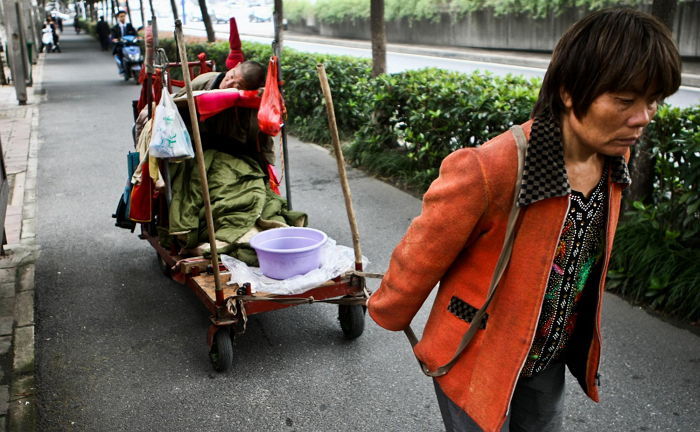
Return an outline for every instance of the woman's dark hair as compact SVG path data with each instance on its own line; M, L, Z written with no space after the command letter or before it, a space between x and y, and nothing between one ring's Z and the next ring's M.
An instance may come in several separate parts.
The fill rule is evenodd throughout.
M634 90L645 94L653 86L654 94L660 100L674 93L680 85L681 75L681 60L669 30L653 16L631 9L617 8L597 11L575 23L562 37L556 45L533 111L533 117L549 110L557 120L564 111L564 106L560 96L560 90L564 90L571 95L574 114L579 118L585 115L593 100L605 92Z

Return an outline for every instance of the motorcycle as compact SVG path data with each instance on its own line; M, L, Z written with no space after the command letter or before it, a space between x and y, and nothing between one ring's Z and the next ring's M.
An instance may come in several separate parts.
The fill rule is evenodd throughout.
M114 57L121 74L123 74L125 82L129 80L132 76L138 85L138 77L141 71L144 59L139 43L139 37L131 35L127 35L122 37L118 43L117 49L121 50L122 55L120 60L119 55L115 54Z

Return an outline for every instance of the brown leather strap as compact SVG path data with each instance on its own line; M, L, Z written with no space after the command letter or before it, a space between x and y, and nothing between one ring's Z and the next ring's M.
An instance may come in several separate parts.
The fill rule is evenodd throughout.
M519 124L510 128L514 136L518 150L518 169L512 206L510 212L503 246L495 268L486 299L483 305L475 314L467 331L464 335L451 360L447 363L431 371L421 360L416 357L424 374L430 377L438 377L447 374L469 344L479 329L487 309L494 297L498 284L508 265L515 236L515 227L520 209L517 204L522 178L524 162L528 143L523 131ZM419 342L410 325L403 330L413 347Z

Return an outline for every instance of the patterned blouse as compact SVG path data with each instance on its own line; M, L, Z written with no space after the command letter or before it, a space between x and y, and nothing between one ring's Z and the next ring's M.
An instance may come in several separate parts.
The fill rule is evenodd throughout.
M534 341L521 374L523 376L531 376L544 370L553 361L560 359L566 350L567 343L574 330L578 314L577 306L587 284L590 275L595 273L595 267L599 265L604 250L605 226L607 218L608 176L608 164L606 163L603 175L588 198L578 191L573 191L569 194L570 206L560 237L549 278Z

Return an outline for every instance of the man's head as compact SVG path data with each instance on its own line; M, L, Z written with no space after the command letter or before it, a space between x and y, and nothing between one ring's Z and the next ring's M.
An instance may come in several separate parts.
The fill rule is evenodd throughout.
M239 64L227 72L220 84L219 88L224 89L229 88L233 88L241 90L254 90L263 86L265 78L265 70L263 66L257 62L253 61L246 61Z
M124 24L126 20L126 12L122 10L121 10L116 13L116 16L118 20L121 24Z
M104 16L100 16L99 19L100 21L104 21Z
M576 117L584 116L595 99L603 93L621 91L633 91L644 94L651 91L661 100L675 92L680 84L681 63L679 54L668 29L660 22L650 15L630 9L607 9L593 13L574 24L560 39L554 51L533 111L535 117L549 109L556 120L566 111L561 95L565 93L570 96L570 105Z

